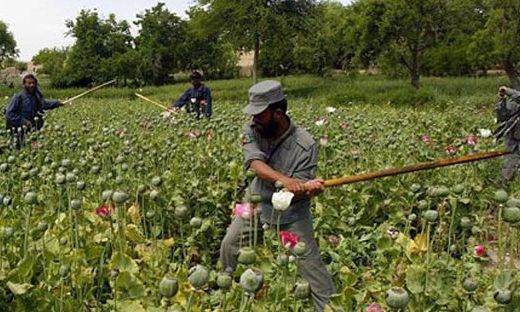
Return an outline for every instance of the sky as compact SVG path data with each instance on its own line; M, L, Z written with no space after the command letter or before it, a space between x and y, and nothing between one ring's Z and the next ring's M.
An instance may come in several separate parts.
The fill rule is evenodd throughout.
M182 17L186 17L185 11L197 1L195 0L71 0L0 0L0 20L6 23L10 32L14 35L19 51L19 60L28 61L40 50L44 48L61 47L69 46L73 43L73 39L65 36L66 30L65 21L69 19L73 20L82 9L96 9L104 18L113 12L118 20L124 19L130 22L135 20L135 15L154 6L158 2L164 2L169 10L176 13ZM352 0L338 0L346 5Z

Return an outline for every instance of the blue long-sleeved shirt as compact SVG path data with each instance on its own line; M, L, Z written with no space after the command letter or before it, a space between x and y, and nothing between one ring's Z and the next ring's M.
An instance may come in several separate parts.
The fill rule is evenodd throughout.
M24 119L33 122L35 118L40 116L43 114L43 110L53 109L59 107L59 101L45 101L40 93L31 94L25 90L12 98L6 109L6 118L10 127L19 127L23 125ZM42 105L39 105L40 101Z
M203 100L206 102L206 110L205 114L210 117L212 113L212 101L211 92L209 88L202 84L198 88L192 87L185 91L183 95L175 102L170 106L173 108L181 108L191 100L191 98L197 98L197 102Z

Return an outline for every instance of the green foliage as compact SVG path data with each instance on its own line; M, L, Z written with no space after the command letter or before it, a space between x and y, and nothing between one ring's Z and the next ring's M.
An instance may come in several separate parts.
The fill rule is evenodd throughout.
M63 49L57 48L49 49L51 48L46 48L39 51L37 55L32 58L32 62L37 65L42 65L42 67L39 71L39 73L50 75L51 77L55 77L60 74L63 69L63 66L67 56L68 49L64 48Z
M164 3L159 3L150 9L145 10L145 14L139 14L135 23L139 28L139 34L136 39L136 49L140 58L139 68L140 74L145 83L160 85L173 81L173 73L181 68L181 61L183 58L183 44L186 38L186 24L175 14L166 9Z
M12 58L18 55L18 49L16 48L17 44L12 33L8 30L8 26L4 22L0 20L0 68L2 68L3 61L9 58Z
M110 60L114 55L124 53L131 48L132 40L129 24L125 21L120 22L116 21L115 15L111 14L108 19L103 19L96 11L82 10L74 21L68 20L66 23L68 30L68 34L76 39L75 43L71 48L65 61L63 69L58 77L53 77L54 83L59 86L84 86L97 82L112 79L114 75Z

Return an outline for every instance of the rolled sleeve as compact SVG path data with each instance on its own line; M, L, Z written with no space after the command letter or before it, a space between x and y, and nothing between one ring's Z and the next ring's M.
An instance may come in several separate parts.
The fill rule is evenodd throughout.
M242 136L242 147L245 159L244 164L245 170L249 169L251 162L255 160L259 160L265 162L267 161L267 156L265 152L261 150L261 149L252 132L250 128L246 127Z
M506 88L506 94L512 98L512 99L516 101L520 100L520 92L514 89L510 88Z

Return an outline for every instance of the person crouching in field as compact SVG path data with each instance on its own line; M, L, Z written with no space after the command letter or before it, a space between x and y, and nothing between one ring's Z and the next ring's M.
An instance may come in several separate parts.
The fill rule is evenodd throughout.
M171 106L172 109L177 110L181 108L186 105L188 113L193 113L199 120L201 113L208 118L210 118L212 114L212 101L211 92L209 88L202 83L202 76L199 72L195 71L190 75L192 87L185 91L183 95L174 103Z
M502 170L502 178L501 182L504 187L513 179L520 164L520 92L516 90L503 86L499 88L498 96L502 99L496 108L497 118L497 122L501 123L505 121L506 132L504 133L506 144L506 151L513 153L505 156L504 164Z
M24 140L25 131L40 130L43 126L44 122L43 118L44 110L54 109L63 105L60 101L46 101L36 78L33 74L28 74L23 77L22 82L24 89L23 91L12 98L5 110L6 126L10 130L13 143L13 145L19 149Z

